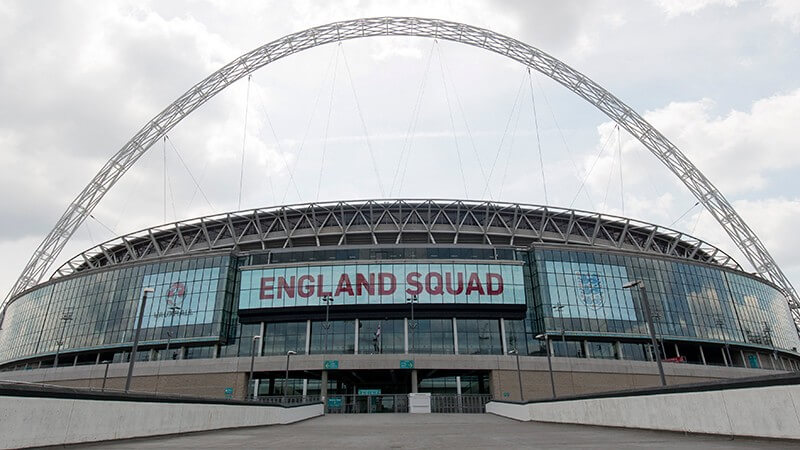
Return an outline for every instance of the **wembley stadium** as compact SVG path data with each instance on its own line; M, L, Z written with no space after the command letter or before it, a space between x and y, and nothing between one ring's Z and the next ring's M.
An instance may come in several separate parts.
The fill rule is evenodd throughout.
M70 205L33 254L8 296L0 305L0 368L4 380L96 388L262 400L325 399L328 411L404 410L410 392L442 395L434 409L480 410L489 399L523 400L669 384L682 384L800 370L799 301L796 291L757 236L709 180L670 141L632 109L589 78L539 49L489 30L441 20L401 17L388 17L338 22L294 33L246 53L199 82L151 120L113 156ZM752 272L724 251L684 232L626 217L552 206L460 199L382 199L306 203L215 214L151 227L104 242L67 260L51 274L50 269L66 243L110 189L142 155L179 122L223 89L271 62L309 48L350 39L389 35L426 37L463 43L503 55L555 80L597 108L638 141L676 175L736 244Z

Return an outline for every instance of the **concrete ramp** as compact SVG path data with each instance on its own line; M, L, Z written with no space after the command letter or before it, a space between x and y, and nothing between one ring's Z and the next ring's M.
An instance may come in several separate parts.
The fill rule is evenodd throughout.
M322 415L324 406L320 403L287 407L250 404L244 402L180 397L157 397L146 395L102 393L71 389L5 385L0 384L0 448L13 448L71 444L222 429L291 423Z
M516 420L591 425L725 435L800 440L800 376L793 374L788 376L768 377L735 382L682 386L671 388L624 392L579 398L524 403L502 402L490 402L487 406L487 412Z

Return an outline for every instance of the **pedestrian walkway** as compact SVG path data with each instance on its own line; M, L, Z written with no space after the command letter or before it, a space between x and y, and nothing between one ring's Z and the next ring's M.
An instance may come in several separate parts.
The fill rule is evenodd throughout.
M515 421L488 414L371 414L367 415L329 415L294 424L198 433L179 436L130 440L113 443L102 443L83 447L122 448L264 448L298 449L317 448L366 449L390 448L407 449L452 448L465 449L515 448L538 449L640 449L669 449L790 448L791 444L779 441L740 439L733 440L719 436L686 435L678 433Z

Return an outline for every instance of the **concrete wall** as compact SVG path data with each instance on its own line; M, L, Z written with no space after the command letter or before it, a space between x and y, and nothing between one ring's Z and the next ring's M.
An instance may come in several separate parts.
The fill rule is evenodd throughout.
M320 372L325 359L338 359L340 370L397 370L401 359L414 359L416 370L484 370L491 373L491 392L500 400L520 400L515 358L511 356L491 355L422 355L385 354L381 355L299 355L291 357L291 376L300 377L301 373ZM234 387L234 398L243 399L250 365L250 357L180 360L175 361L137 362L131 390L139 392L186 394L215 398L224 398L225 387ZM572 395L656 386L660 384L655 363L642 361L564 358L552 358L558 395ZM106 365L87 365L0 373L0 379L51 384L73 387L88 387L100 389ZM670 385L774 374L779 372L757 369L667 363L664 368ZM550 388L546 357L521 357L520 361L526 400L550 398ZM286 361L285 356L255 357L255 369L257 376L269 371L283 378ZM123 388L128 364L110 364L107 387L111 389Z
M324 414L322 404L287 408L266 406L118 401L2 396L0 400L0 448L13 448L88 442L238 427L291 423Z
M800 439L800 385L789 385L699 392L650 395L519 404L492 402L487 405L487 412L524 421L538 421L677 431L683 432L793 439Z

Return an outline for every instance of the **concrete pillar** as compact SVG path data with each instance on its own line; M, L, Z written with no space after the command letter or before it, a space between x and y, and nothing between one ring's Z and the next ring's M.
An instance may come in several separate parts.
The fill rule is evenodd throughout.
M354 354L359 354L359 320L357 317L354 321L355 325L355 335L354 350Z
M260 356L259 357L263 355L263 349L265 345L264 340L265 342L265 323L262 321L260 324L260 337L258 347L256 354L256 356Z
M414 393L418 393L418 374L416 369L412 369L411 374L411 392Z
M723 360L726 366L730 366L731 365L727 358L727 355L724 346L723 348L722 346L721 351L723 358Z
M461 377L460 376L456 376L457 391L457 395L462 395L461 381Z
M328 372L327 370L323 370L321 375L320 392L321 397L323 401L324 402L325 402L327 397L328 377Z
M307 395L308 385L308 379L303 379L303 382L302 395L305 396Z
M404 353L408 355L409 349L409 343L408 322L408 318L404 318Z
M699 345L699 349L702 363L703 365L707 365L707 364L704 353L703 346L701 345Z
M454 350L454 354L458 355L459 353L458 331L457 326L457 322L456 318L452 318L453 328Z
M744 367L748 367L748 362L743 351L743 350L740 349L739 351L743 366Z
M501 346L503 355L507 355L509 350L507 344L507 339L506 332L505 323L503 318L500 318L500 324L501 342Z
M758 362L759 368L765 368L761 360L760 353L758 352L754 353L756 354Z
M310 352L311 327L311 320L307 320L306 334L305 345L305 353L307 356Z
M681 356L679 351L679 347L678 347L677 343L673 343L674 346L676 357L680 357Z

